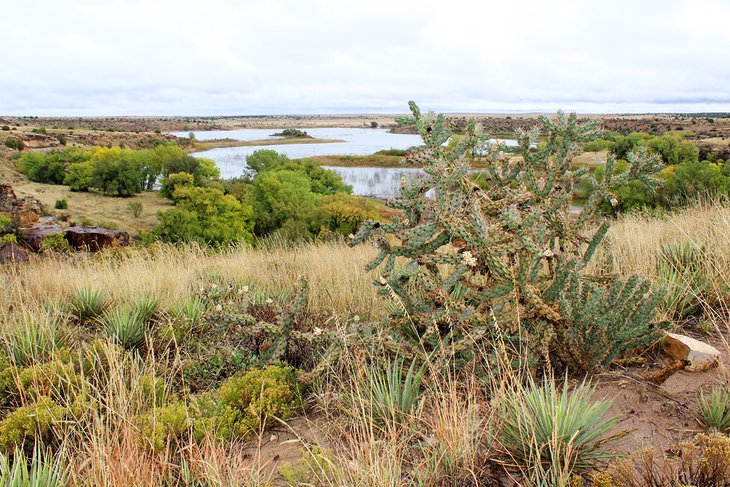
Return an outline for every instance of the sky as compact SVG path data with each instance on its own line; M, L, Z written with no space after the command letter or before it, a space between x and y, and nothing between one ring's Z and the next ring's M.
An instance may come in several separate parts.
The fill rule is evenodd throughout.
M730 111L730 0L643 1L543 0L420 1L402 0L208 0L204 1L170 0L0 0L2 43L0 62L0 115L74 116L95 115L206 115L406 113L408 100L415 100L422 108L442 112L502 113L572 111L583 113L713 112Z

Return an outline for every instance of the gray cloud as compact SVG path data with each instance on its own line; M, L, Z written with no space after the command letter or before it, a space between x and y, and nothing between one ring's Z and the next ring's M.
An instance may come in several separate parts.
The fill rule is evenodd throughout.
M363 112L404 112L407 100L416 99L423 107L441 111L550 111L558 108L594 112L696 111L730 111L730 63L725 62L730 49L730 5L720 0L618 2L513 0L445 3L434 1L253 1L213 0L208 2L119 0L57 2L38 0L30 6L5 7L9 20L4 28L5 49L0 77L0 114L36 115L155 114L234 114Z

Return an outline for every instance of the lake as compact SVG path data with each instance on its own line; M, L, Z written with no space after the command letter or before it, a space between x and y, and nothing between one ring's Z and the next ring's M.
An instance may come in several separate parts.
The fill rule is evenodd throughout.
M423 144L420 136L412 134L392 134L385 129L349 128L306 128L306 132L313 137L323 139L338 139L344 142L313 144L290 144L218 148L194 153L193 156L213 159L220 170L222 179L242 176L246 166L246 157L256 150L265 149L274 150L292 159L316 156L337 155L369 155L381 150L394 149L406 149ZM387 199L397 196L402 178L418 177L425 174L421 169L413 168L334 167L323 166L340 174L344 182L353 187L353 193L357 195ZM244 141L265 140L283 129L243 129L226 131L207 131L193 132L197 140L230 139ZM189 132L171 132L178 137L188 137ZM515 141L505 141L509 144Z

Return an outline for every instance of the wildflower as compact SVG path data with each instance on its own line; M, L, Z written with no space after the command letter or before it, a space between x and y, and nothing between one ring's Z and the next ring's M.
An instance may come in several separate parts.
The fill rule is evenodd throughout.
M352 233L348 235L348 239L352 240L353 239L355 238L354 233L353 235Z
M319 327L315 327L313 331L313 334L314 336L318 336L322 335L323 331L323 329Z
M381 285L385 285L387 284L387 280L382 276L380 276L379 281Z
M266 304L270 304L269 305L273 304L273 300L269 298L266 300Z
M360 319L359 315L355 315L353 318L354 323L355 322L359 322L360 320Z
M617 198L614 197L610 199L610 202L613 207L616 207L618 205L618 201Z
M550 258L554 256L555 255L553 251L551 249L547 249L543 252L543 256L547 258Z
M472 254L470 251L466 251L462 254L462 258L461 262L465 265L469 267L475 267L477 264L477 260Z
M218 310L219 312L223 310L223 306L221 304L217 304L215 308L217 312Z

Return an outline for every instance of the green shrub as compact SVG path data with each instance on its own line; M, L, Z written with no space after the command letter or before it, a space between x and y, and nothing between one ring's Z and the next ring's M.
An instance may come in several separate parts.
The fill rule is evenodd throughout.
M23 140L14 137L10 137L5 140L4 144L6 147L20 151L21 151L26 148L25 147Z
M71 400L79 390L82 384L82 378L78 375L74 366L68 357L56 357L49 362L31 365L17 371L17 379L18 391L21 396L37 398L50 397L60 402Z
M130 202L127 206L128 213L135 218L139 218L142 213L143 209L143 205L142 202L138 201L132 201L134 202Z
M274 418L285 419L293 415L302 403L301 392L297 381L299 374L294 368L272 365L262 369L251 369L240 376L231 378L220 387L220 396L222 403L230 409L228 413L234 412L237 419L244 422L246 427L253 431L259 428L264 428L269 420Z
M64 199L60 199L55 201L54 208L57 209L64 210L68 208L68 204L66 200Z
M47 135L47 131L45 127L42 127L38 128L33 128L31 131L32 133L41 134Z
M240 202L236 198L217 189L193 187L183 187L175 190L174 197L176 205L173 209L158 213L159 224L155 228L154 232L160 239L170 242L179 242L196 241L204 244L215 245L223 245L241 241L249 243L253 241L253 212L251 207Z
M187 408L184 403L178 402L174 402L165 406L153 409L147 413L137 418L136 423L140 431L154 449L158 451L162 451L170 444L177 444L183 440L186 435L191 431L192 423Z
M55 460L50 450L41 450L41 446L37 445L33 450L32 457L28 458L22 450L15 449L11 455L0 454L0 486L5 487L63 487L67 486L65 467Z
M3 125L1 128L0 126L0 130L5 131L10 131L10 127L7 125Z
M60 326L56 317L47 312L41 312L37 314L24 314L21 321L5 329L2 338L2 344L7 354L17 366L27 366L50 357L54 351L66 344L68 338Z
M67 251L71 248L63 233L52 233L44 236L41 242L41 251Z
M98 318L105 311L109 304L105 294L102 290L89 287L79 287L69 300L68 308L70 313L79 321L86 322Z
M606 443L614 438L606 435L617 423L616 419L603 420L610 406L610 401L591 401L595 389L583 382L570 393L567 378L563 385L562 391L558 391L555 381L545 378L540 387L530 378L525 386L515 383L506 390L501 400L499 418L500 422L498 439L518 467L523 469L547 485L567 485L573 473L587 471L594 467L598 461L611 457L603 448Z
M7 451L17 448L24 448L38 439L45 444L52 439L53 432L61 421L65 418L66 410L56 404L49 398L43 398L36 402L19 408L11 412L0 421L0 450Z
M707 428L713 429L722 433L730 433L730 390L726 387L714 389L708 396L702 393L699 400L699 405L700 419Z
M144 345L147 328L146 324L140 319L135 310L127 306L122 306L111 309L105 312L101 319L104 331L106 336L126 349L131 350L138 349Z
M0 247L1 247L8 243L16 243L18 242L17 237L15 234L3 234L5 235L0 235Z

